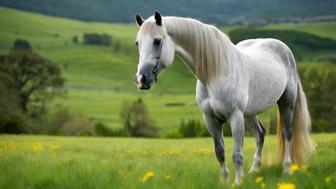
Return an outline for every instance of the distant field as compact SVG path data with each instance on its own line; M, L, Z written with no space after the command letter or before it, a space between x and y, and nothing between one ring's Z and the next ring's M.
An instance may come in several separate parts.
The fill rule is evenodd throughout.
M336 22L321 22L319 23L308 23L288 24L275 24L267 25L263 28L272 29L291 30L307 32L313 34L325 37L336 39Z
M227 162L231 176L230 183L224 183L220 178L220 171L213 150L212 138L196 139L180 139L175 140L155 139L106 138L84 137L59 137L0 135L0 188L39 188L47 189L55 188L74 189L97 188L101 189L106 188L147 188L196 188L238 188L232 184L234 177L234 169L231 158L232 148L232 138L225 138ZM240 188L253 189L260 189L264 183L264 188L276 188L279 183L293 183L297 189L308 188L329 189L334 188L336 181L336 152L333 148L336 144L336 134L320 134L312 136L318 145L317 150L305 165L292 175L282 175L281 165L277 163L275 136L266 136L265 148L263 154L261 171L256 174L248 175L247 172L252 162L255 147L253 138L246 137L244 148L244 171L246 175ZM256 183L257 177L262 178L260 183Z
M100 120L114 128L120 127L119 113L122 102L134 100L140 97L144 98L152 118L161 129L161 134L177 129L181 120L190 118L202 120L202 115L195 102L195 91L196 79L178 57L169 70L163 73L151 91L139 92L131 80L136 70L138 59L134 42L137 28L135 24L126 25L122 24L92 23L48 16L0 7L0 54L7 53L15 39L20 38L26 39L31 42L35 51L59 65L66 80L67 94L65 98L57 98L49 106L61 105L68 107L72 110L80 112L93 119ZM111 47L103 47L91 45L75 44L71 41L74 35L80 38L86 32L106 33L121 41L123 45L131 49L131 53L113 51ZM335 37L336 22L325 23L299 24L294 25L284 24L265 26L266 28L299 30L327 37ZM322 52L309 50L306 54L313 56L336 56L334 51ZM165 106L169 103L177 103L184 103L184 106L172 107ZM232 26L228 27L224 26L220 29L226 32L238 26ZM261 116L264 122L268 123L267 113Z

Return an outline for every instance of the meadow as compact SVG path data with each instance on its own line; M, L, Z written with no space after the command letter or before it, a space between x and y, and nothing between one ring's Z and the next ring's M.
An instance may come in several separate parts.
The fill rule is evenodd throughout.
M211 138L181 139L147 139L76 137L67 137L0 135L0 188L41 188L45 189L54 188L101 188L195 188L246 188L250 189L275 188L284 183L295 185L297 189L304 188L335 188L336 180L336 152L334 148L336 144L335 134L315 134L311 136L317 144L317 149L305 165L293 168L293 175L282 174L281 164L277 161L275 136L266 136L266 140L262 160L262 167L259 173L246 174L252 162L255 147L253 138L247 137L244 143L244 154L245 160L244 167L245 177L240 187L233 185L234 169L231 159L232 147L232 137L225 138L227 163L231 174L231 181L227 183L221 181L219 167L215 157Z
M191 119L202 120L202 115L195 102L195 88L196 80L180 59L176 57L175 61L170 69L162 74L158 82L150 92L139 92L133 83L132 78L136 70L138 57L134 43L136 33L138 28L135 24L118 24L87 22L55 17L0 7L0 54L7 53L11 47L14 40L19 38L28 40L35 51L59 65L66 80L66 88L67 92L63 97L57 98L47 105L52 113L57 107L64 106L73 111L79 112L92 119L100 121L112 128L121 128L119 112L124 102L134 101L139 97L143 98L155 123L160 129L160 134L164 135L177 129L182 119ZM326 23L292 24L277 24L267 25L262 28L268 29L282 29L303 31L325 37L335 38L336 22ZM130 50L130 52L116 51L109 47L82 44L81 38L85 32L103 33L110 34L112 38L121 42L122 46ZM328 52L322 52L311 50L306 52L307 55L320 54L334 55L334 51ZM239 26L225 26L220 28L223 32L229 32ZM265 124L269 122L269 112L260 116ZM79 43L73 43L73 36L79 37ZM170 106L166 104L184 104L181 106ZM311 62L311 60L304 60L304 62Z

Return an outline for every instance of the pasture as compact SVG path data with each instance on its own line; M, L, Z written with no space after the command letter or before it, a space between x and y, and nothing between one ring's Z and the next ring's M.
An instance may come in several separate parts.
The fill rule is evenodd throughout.
M182 119L195 119L202 120L201 112L195 102L195 88L196 80L181 60L177 58L170 69L159 78L158 84L154 86L150 94L146 92L138 92L132 80L137 65L138 57L134 43L137 26L133 24L117 24L86 22L37 14L0 7L0 53L7 53L16 38L28 39L35 51L59 65L66 80L66 86L67 92L65 96L56 99L49 104L51 112L58 106L64 106L73 111L79 112L92 119L101 121L112 128L120 128L121 124L119 116L120 109L124 101L132 101L141 96L147 105L152 118L160 129L160 134L164 135L177 129ZM328 23L290 24L278 24L268 25L263 28L269 29L282 29L304 31L324 37L333 37L336 29L335 21ZM111 35L114 39L119 40L124 47L130 49L132 53L126 53L122 51L115 51L110 47L105 47L94 45L85 45L81 43L81 38L85 32L105 33ZM335 52L306 51L306 54L327 54L333 57ZM223 32L228 32L240 26L225 26L220 28ZM266 113L261 116L264 123L268 123L269 117ZM73 36L79 37L79 43L72 43ZM172 103L183 103L183 106L166 106ZM304 62L311 62L311 60L304 60Z
M214 153L211 138L193 139L178 139L174 140L160 139L146 139L79 137L63 137L0 135L0 188L72 188L147 188L239 188L235 185L232 185L234 176L234 169L231 158L232 148L232 138L225 138L226 154L228 165L231 175L231 183L224 183L220 178L220 173ZM336 134L316 134L311 136L318 146L316 151L304 166L299 167L292 175L283 175L281 166L277 161L275 136L266 136L266 140L262 160L262 168L259 173L248 175L247 172L251 164L255 147L253 138L249 137L245 138L244 147L244 154L245 160L244 167L245 177L240 188L258 189L263 188L277 188L280 183L292 183L298 188L335 188L336 180L336 153L335 149L336 141Z

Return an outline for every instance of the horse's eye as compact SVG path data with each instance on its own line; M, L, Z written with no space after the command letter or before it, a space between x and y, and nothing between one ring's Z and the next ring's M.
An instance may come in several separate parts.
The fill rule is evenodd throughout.
M138 46L138 42L136 40L135 45Z
M154 39L153 45L155 46L159 46L161 42L161 39Z

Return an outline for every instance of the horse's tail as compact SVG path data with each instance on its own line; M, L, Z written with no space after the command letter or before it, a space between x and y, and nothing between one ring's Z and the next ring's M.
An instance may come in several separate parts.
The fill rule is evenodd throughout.
M297 97L294 109L293 119L292 132L292 137L290 143L291 159L293 164L302 164L307 156L314 151L315 147L315 143L310 139L309 133L311 122L310 115L308 109L306 97L304 92L302 88L300 80L298 78L298 84ZM278 122L277 131L279 151L280 156L283 161L284 157L285 151L284 141L284 137L282 137L282 132L284 125L283 118L278 114Z

